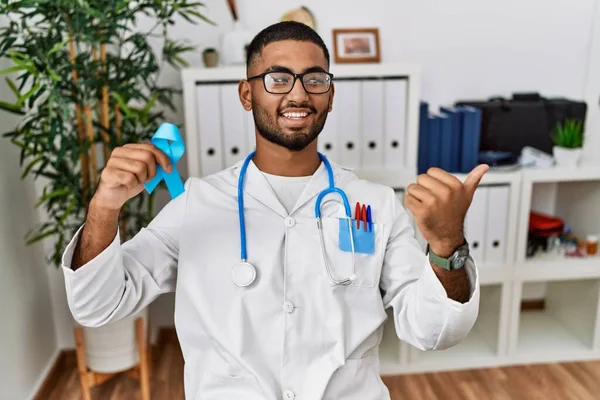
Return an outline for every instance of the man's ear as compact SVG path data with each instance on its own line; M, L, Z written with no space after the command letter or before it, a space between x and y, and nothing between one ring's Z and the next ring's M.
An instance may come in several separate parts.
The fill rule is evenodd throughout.
M238 92L241 104L246 111L252 111L252 96L250 84L247 80L241 80L238 87Z

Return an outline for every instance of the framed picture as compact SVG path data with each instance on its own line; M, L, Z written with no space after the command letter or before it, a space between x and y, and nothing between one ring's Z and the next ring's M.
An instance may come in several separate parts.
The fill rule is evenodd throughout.
M336 63L351 63L376 62L380 62L380 53L379 32L377 28L357 28L353 29L333 29L334 59Z

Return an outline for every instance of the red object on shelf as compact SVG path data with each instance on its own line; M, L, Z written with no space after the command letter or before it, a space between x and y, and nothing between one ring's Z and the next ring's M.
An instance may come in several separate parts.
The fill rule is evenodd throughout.
M534 236L541 237L547 237L555 235L559 235L563 232L564 226L564 222L560 218L552 216L537 212L532 211L530 212L529 227L529 234Z

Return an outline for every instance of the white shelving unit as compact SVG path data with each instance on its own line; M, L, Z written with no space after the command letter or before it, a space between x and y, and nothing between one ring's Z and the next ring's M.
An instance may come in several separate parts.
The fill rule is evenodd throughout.
M385 327L380 353L382 375L496 366L529 363L600 359L600 257L570 258L539 254L531 258L526 257L529 216L530 210L543 211L560 217L579 234L600 234L600 165L583 165L576 168L529 169L514 171L489 171L482 180L480 187L504 186L509 188L508 207L506 214L507 234L502 263L477 262L481 286L481 300L479 317L473 330L461 344L444 351L422 352L398 339L390 318ZM407 79L405 134L404 142L406 147L404 164L396 168L355 168L357 176L396 188L399 194L416 179L418 139L418 107L420 96L420 75L418 67L402 64L331 65L336 78L353 79L393 76ZM186 123L184 129L188 175L202 175L202 161L204 146L201 141L197 87L206 84L233 84L245 75L242 67L184 70L182 74ZM521 302L534 289L541 293L546 305L544 311L521 311ZM464 181L466 174L455 174ZM226 151L224 144L219 150Z

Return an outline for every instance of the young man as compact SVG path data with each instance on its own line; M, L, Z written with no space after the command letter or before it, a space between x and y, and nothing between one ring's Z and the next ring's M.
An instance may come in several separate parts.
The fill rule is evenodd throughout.
M319 36L305 25L289 22L275 24L259 33L248 48L247 79L239 83L239 95L242 107L253 112L256 128L256 151L247 160L209 177L187 179L185 192L170 202L151 223L131 240L121 245L118 233L118 213L124 203L144 190L143 184L155 175L157 163L168 170L169 159L151 144L132 144L114 149L89 208L86 221L69 244L63 259L69 306L75 318L83 325L97 326L118 320L143 308L162 293L176 291L176 326L185 360L185 393L187 399L353 399L362 400L389 399L389 393L379 377L378 350L387 308L392 308L397 336L420 349L442 349L455 345L469 333L478 314L479 292L478 274L462 232L463 221L475 190L487 166L476 167L463 183L442 170L432 169L407 188L406 203L430 247L429 257L417 245L408 215L392 189L359 179L351 172L319 156L316 141L334 104L334 89L329 72L329 52ZM341 200L338 192L318 196L333 184L347 195L349 205L369 204L369 221L349 230L346 207L326 200ZM315 219L317 210L322 214L318 225Z

